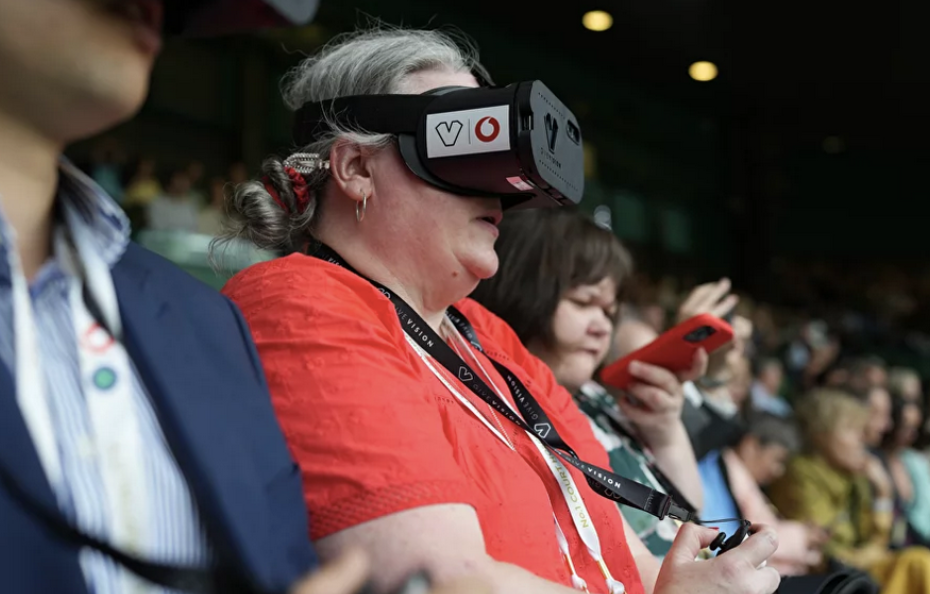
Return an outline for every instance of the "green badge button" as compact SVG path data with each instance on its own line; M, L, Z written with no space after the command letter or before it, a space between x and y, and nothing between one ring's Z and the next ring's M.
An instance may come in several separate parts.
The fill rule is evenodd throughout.
M116 374L111 368L103 367L96 371L93 376L93 382L98 389L105 390L111 389L116 382Z

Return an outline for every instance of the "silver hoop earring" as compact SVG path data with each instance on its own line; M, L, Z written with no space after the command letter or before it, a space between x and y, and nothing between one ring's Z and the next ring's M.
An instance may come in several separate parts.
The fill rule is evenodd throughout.
M365 214L367 210L367 196L362 192L362 201L356 203L356 214L357 222L361 222L364 218Z

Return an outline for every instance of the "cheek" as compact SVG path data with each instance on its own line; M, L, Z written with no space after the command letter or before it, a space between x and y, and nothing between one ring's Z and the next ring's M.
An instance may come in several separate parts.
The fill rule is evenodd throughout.
M561 350L571 349L581 341L584 335L585 325L584 317L572 303L566 301L562 301L556 311L553 321L553 333L557 344Z

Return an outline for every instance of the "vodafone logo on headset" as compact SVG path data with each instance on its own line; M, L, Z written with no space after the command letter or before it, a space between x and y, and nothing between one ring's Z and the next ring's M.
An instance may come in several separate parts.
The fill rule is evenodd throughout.
M500 105L484 108L435 114L428 114L426 121L427 158L436 158L504 151L510 150L509 115L510 105Z
M479 120L475 127L475 136L478 141L485 143L491 142L497 138L500 132L501 127L499 122L496 118L489 116L485 116Z

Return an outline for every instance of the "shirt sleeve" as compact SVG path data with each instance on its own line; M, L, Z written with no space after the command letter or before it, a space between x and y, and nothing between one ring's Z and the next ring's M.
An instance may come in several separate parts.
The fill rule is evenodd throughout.
M732 449L726 449L722 455L725 462L731 491L739 509L743 513L745 518L756 524L765 524L775 529L778 536L779 545L771 560L774 567L780 570L784 567L806 566L810 555L808 544L807 528L800 522L780 521L772 510L769 502L737 454ZM789 572L779 571L784 574Z
M321 274L308 275L293 266L267 269L255 279L237 279L234 295L250 325L267 376L273 404L292 453L301 468L305 501L310 515L311 537L316 539L389 514L433 504L458 503L474 505L474 491L455 462L452 445L444 433L440 399L416 363L390 304L368 284L352 289ZM292 288L316 284L311 296Z

